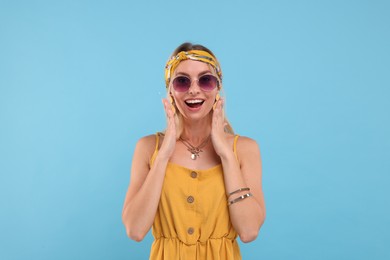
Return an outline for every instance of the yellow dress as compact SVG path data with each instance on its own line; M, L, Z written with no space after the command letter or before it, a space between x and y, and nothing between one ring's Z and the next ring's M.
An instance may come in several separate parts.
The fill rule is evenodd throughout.
M150 260L239 260L241 257L239 246L236 240L237 234L230 221L224 182L223 171L221 164L206 170L194 170L169 162L167 166L160 200L157 212L153 224L152 233L155 239L152 245L150 255ZM159 137L157 133L156 138L156 148L151 160L151 164L153 163L158 151L158 145ZM236 155L236 144L238 136L234 139L234 152Z

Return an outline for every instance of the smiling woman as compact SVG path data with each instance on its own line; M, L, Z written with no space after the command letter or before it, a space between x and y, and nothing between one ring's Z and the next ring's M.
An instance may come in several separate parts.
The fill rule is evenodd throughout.
M259 147L255 141L249 138L235 135L231 126L224 115L223 100L219 93L222 88L222 72L218 61L212 52L203 46L184 43L176 49L167 63L165 70L166 87L168 98L163 100L167 121L167 127L164 133L142 137L136 145L131 170L131 179L125 200L122 217L128 236L140 242L151 228L155 239L150 252L150 259L167 259L171 260L186 259L241 259L240 249L236 240L238 235L243 242L249 242L255 239L265 219L265 206L261 183L261 163Z
M198 79L195 78L199 87L206 93L212 91L217 88L217 92L213 108L215 109L217 102L220 98L220 92L222 88L222 71L219 63L212 51L201 45L194 45L190 43L182 43L173 53L166 66L165 70L166 86L169 99L175 110L175 101L172 96L172 87L175 92L187 92L193 84L190 76L187 72L187 70L195 69L190 65L200 66L199 71ZM175 113L175 118L177 125L177 136L181 136L183 117L182 119L183 113ZM234 132L225 115L224 109L222 105L222 114L225 124L225 131L234 135ZM173 76L172 84L170 84L171 78ZM190 64L187 64L192 61L197 61ZM181 66L180 70L176 69ZM190 103L191 101L186 102Z

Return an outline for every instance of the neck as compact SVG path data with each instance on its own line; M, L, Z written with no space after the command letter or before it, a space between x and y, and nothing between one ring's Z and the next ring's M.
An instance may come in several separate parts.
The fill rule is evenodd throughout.
M181 137L191 143L191 144L196 146L200 144L206 139L207 139L211 132L211 116L206 119L195 121L188 121L184 119L183 124L183 131L181 135Z

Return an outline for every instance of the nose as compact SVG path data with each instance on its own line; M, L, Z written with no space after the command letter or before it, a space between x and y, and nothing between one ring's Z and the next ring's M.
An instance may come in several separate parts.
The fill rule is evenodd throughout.
M200 88L198 82L198 80L192 80L191 83L189 90L189 93L193 95L196 94L200 93Z

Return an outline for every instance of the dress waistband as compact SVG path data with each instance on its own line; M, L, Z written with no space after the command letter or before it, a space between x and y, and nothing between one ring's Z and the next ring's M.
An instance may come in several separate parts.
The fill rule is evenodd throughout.
M236 240L236 238L231 238L226 236L222 237L215 237L217 238L211 237L204 241L199 241L201 240L196 241L196 243L187 243L181 240L180 238L176 237L170 237L158 236L160 237L156 237L153 239L157 242L159 240L175 240L179 242L189 246L199 244L206 244L210 241L214 241L219 240L223 241L224 240L228 240L232 242Z

